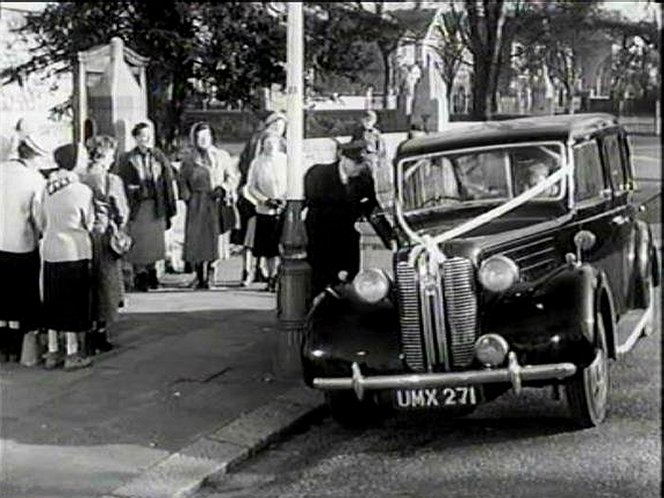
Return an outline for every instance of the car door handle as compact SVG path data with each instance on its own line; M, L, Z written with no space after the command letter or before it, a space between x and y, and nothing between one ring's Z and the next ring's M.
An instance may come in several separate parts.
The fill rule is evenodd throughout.
M623 215L618 215L614 217L613 217L611 221L611 223L615 225L620 226L628 222L629 218L627 216Z

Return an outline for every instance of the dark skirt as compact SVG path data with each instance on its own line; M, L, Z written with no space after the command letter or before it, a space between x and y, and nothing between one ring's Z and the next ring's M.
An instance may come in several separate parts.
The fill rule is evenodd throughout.
M274 215L256 214L256 229L253 247L253 254L257 257L274 257L279 255L279 246L283 225L283 217L279 215Z
M79 332L87 331L91 328L92 316L92 294L91 290L93 282L90 259L70 262L44 262L44 324L47 328L60 331Z
M156 205L154 200L143 200L139 205L136 215L128 224L128 232L133 240L133 245L127 256L127 261L136 265L146 265L154 263L165 258L165 241L166 219L163 217L157 217L156 212Z
M187 205L183 259L187 262L193 264L216 261L218 257L219 220L218 203L207 191L194 191Z
M239 245L247 246L246 241L247 227L250 219L255 216L255 208L253 204L245 198L240 196L236 205L239 218L239 226L231 231L231 243Z
M32 330L40 327L41 309L41 304L39 284L40 270L40 263L39 250L28 253L14 253L0 251L0 320L7 321L18 321L22 330Z
M95 234L93 238L93 275L92 298L93 319L110 323L116 321L119 306L124 297L124 287L121 264L122 260L118 258L111 252L107 236Z

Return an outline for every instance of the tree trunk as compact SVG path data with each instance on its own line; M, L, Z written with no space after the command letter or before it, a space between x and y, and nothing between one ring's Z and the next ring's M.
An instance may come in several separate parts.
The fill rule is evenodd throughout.
M503 0L496 0L479 2L475 0L466 0L465 4L469 20L469 25L471 44L470 48L473 55L473 67L474 71L473 88L473 118L480 120L489 120L496 105L495 98L498 85L498 79L503 38L503 29L505 18L505 5Z
M447 102L448 111L450 115L453 113L453 104L452 100L453 88L454 75L450 79L446 80L444 80L446 85L446 93L445 97Z
M384 70L383 95L382 99L383 103L383 109L387 109L389 104L389 91L391 84L391 79L390 54L387 50L382 47L379 47L381 52L383 62Z
M489 113L490 108L488 94L489 96L489 82L488 65L482 61L479 57L476 57L473 66L473 83L472 94L473 98L472 107L472 118L475 120L487 120L490 118Z
M572 86L569 82L565 82L564 86L565 88L565 112L568 114L574 114L573 96L574 97L573 93Z

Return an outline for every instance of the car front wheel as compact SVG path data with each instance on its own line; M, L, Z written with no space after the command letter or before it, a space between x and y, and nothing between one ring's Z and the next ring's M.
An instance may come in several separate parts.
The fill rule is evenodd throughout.
M596 334L595 357L591 364L581 370L566 384L566 395L573 419L580 428L588 428L597 426L605 419L607 409L609 388L609 369L606 334L602 315L598 313L596 317Z

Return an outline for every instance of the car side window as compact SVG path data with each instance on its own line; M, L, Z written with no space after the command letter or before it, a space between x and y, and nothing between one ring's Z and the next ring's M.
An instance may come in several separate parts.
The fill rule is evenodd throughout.
M575 183L575 200L580 201L599 196L605 187L602 165L600 158L598 145L596 141L590 141L574 147Z
M602 139L603 151L609 175L613 189L617 192L623 191L626 189L627 181L624 168L623 153L618 135L614 134L607 135Z

